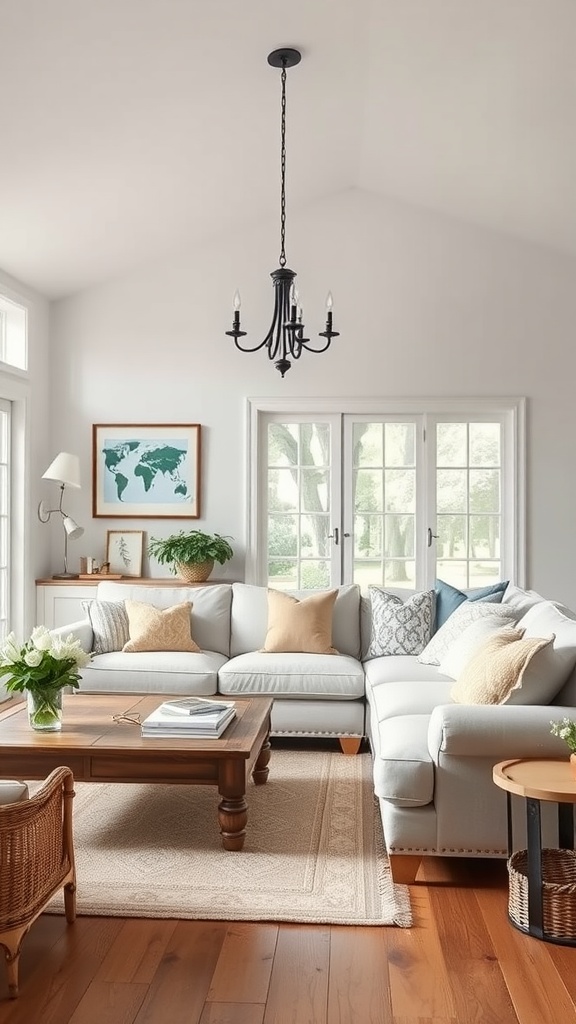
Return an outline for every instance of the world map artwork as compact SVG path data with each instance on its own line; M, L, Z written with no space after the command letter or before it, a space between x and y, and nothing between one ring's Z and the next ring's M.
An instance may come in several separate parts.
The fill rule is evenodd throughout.
M172 440L168 443L153 439L106 439L102 447L104 478L104 498L106 502L147 503L154 504L163 502L184 503L191 502L193 498L187 480L189 473L189 445L187 440Z

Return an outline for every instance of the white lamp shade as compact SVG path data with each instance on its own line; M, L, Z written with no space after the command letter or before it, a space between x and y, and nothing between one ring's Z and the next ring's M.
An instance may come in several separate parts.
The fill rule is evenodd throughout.
M63 523L64 528L69 539L73 540L81 537L85 530L77 524L70 516L64 516Z
M78 456L65 452L61 452L55 458L43 475L44 479L57 481L70 487L78 489L81 489L80 476L80 465Z

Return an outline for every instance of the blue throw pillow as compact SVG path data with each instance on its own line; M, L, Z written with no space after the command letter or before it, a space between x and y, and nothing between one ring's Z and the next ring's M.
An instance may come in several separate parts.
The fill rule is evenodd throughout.
M437 578L435 583L436 601L436 614L434 628L435 632L443 625L454 611L465 601L487 600L491 603L500 603L509 581L505 581L482 588L476 588L468 594Z

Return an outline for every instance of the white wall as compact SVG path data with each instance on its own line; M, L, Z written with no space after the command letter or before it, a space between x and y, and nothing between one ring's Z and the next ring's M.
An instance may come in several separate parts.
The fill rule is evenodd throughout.
M52 311L52 450L74 450L81 456L86 486L75 494L71 514L86 526L85 537L69 546L72 567L81 553L103 557L107 529L138 528L158 537L181 527L182 521L91 519L91 424L201 422L203 435L202 516L190 525L232 535L239 556L217 572L219 578L241 578L245 543L245 398L259 396L455 396L526 395L528 401L528 585L576 606L576 548L573 528L576 493L573 452L576 435L575 371L576 259L358 191L348 191L288 217L287 245L288 265L296 270L307 326L312 335L323 327L324 301L328 287L334 292L335 325L341 334L327 355L304 355L283 380L263 353L239 354L223 332L230 327L233 291L241 288L243 327L258 341L268 328L272 310L270 272L278 266L278 227L271 223L206 247L56 303ZM54 571L61 548L56 545L45 571ZM155 576L167 572L153 565Z

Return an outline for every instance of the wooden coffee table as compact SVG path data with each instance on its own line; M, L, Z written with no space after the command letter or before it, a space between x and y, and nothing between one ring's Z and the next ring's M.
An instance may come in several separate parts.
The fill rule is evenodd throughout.
M62 732L52 733L35 732L28 723L26 703L12 704L0 713L0 776L24 779L42 779L57 766L68 766L78 781L204 785L217 786L220 797L218 816L224 849L237 851L243 849L248 815L246 784L251 772L255 784L264 784L268 777L270 717L272 701L266 697L235 700L237 716L219 739L143 738L138 724L124 721L114 722L114 716L133 715L143 719L165 700L177 695L95 695L71 694L64 696Z

